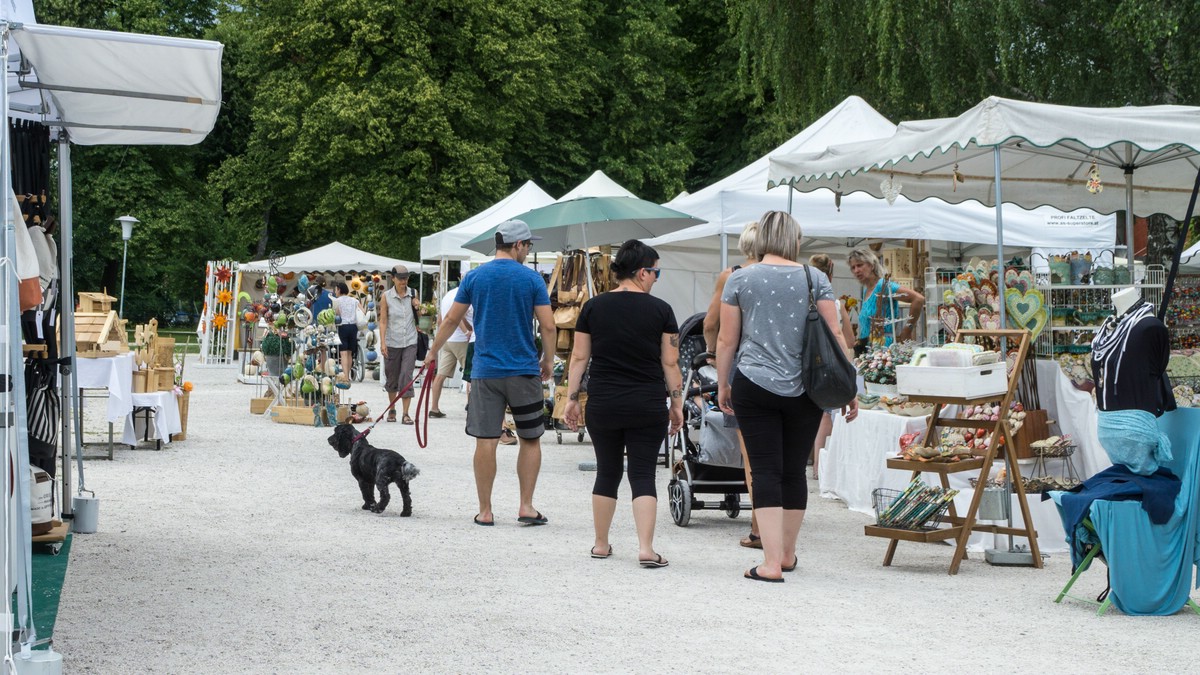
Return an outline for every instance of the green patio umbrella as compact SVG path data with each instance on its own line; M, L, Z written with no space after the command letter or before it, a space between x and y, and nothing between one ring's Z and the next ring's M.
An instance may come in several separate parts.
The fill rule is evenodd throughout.
M547 205L527 212L513 218L526 222L534 234L544 238L537 243L540 250L559 251L582 249L596 245L619 244L630 239L648 239L664 235L705 221L660 205L633 197L585 197ZM465 248L487 254L495 250L495 226L465 244Z

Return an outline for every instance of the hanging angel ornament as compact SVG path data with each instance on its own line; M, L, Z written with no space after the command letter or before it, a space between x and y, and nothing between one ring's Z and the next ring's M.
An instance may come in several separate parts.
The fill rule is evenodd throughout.
M1093 162L1088 173L1088 179L1086 183L1086 188L1090 194L1098 194L1102 192L1103 186L1099 170L1096 162Z

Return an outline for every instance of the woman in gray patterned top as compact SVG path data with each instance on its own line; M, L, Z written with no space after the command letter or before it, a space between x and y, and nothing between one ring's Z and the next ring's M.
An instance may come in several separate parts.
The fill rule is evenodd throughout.
M823 412L805 393L801 378L801 355L805 347L803 327L809 304L809 281L810 277L818 311L845 350L846 346L838 326L832 288L825 273L799 264L801 228L789 214L775 211L760 218L755 248L759 264L736 271L730 276L723 291L717 353L719 404L724 412L736 415L743 436L754 480L753 506L758 520L764 558L762 563L743 574L748 579L782 583L782 573L797 568L796 541L804 518L807 501L806 464ZM857 416L857 399L842 410L850 421Z

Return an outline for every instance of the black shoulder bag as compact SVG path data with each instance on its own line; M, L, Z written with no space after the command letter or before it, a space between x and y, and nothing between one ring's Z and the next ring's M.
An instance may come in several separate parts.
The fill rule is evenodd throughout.
M812 401L824 409L840 408L850 403L857 394L856 371L837 342L827 323L817 311L815 294L809 266L805 265L810 304L804 326L804 347L801 360L803 386Z

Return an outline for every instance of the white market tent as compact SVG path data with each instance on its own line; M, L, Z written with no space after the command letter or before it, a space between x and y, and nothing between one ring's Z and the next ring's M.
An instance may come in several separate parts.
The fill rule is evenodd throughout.
M421 238L420 243L420 260L469 260L477 262L485 262L491 258L461 247L467 242L496 225L524 212L553 203L554 199L530 179L515 191L486 209L444 230Z
M955 118L905 124L890 138L832 147L822 152L771 158L770 185L789 185L805 193L823 187L893 199L902 194L918 202L932 196L956 203L969 200L995 207L998 250L1004 243L1004 209L998 205L1007 203L1029 208L1046 205L1062 209L1088 208L1100 213L1126 212L1126 242L1133 243L1133 215L1164 213L1178 219L1184 218L1195 178L1200 136L1200 108L1184 106L1130 106L1119 108L1087 108L1035 103L991 97ZM1132 268L1136 256L1126 255Z
M588 197L636 197L636 195L613 180L600 170L596 170L585 180L555 201L563 202L579 198Z
M437 267L374 254L335 241L331 243L317 248L287 256L278 266L279 273L323 272L384 272L399 264L403 264L413 273L421 272L432 273L437 271ZM241 264L238 270L243 273L266 273L270 271L270 260L260 260Z
M936 199L915 203L901 197L893 205L866 195L843 195L839 209L831 192L791 194L785 190L768 190L767 181L774 158L803 152L818 153L829 147L851 141L877 141L888 137L898 129L860 98L852 95L789 141L735 173L695 193L678 197L665 205L711 221L648 241L663 256L660 265L665 273L656 286L656 293L668 301L680 317L706 309L717 274L729 264L728 249L736 250L736 238L747 223L758 219L767 210L790 210L804 228L806 255L825 249L841 252L865 238L919 239L967 244L957 251L965 255L971 244L988 244L997 241L993 210L972 203L952 205ZM1043 208L1032 211L1013 210L1006 239L1011 246L1111 247L1114 243L1115 217L1083 212L1067 217L1055 209Z
M954 203L974 200L989 207L1004 202L1027 208L1050 206L1065 210L1084 208L1107 215L1123 210L1140 215L1164 213L1178 219L1184 216L1195 175L1200 138L1200 107L1158 106L1111 108L1087 108L1035 103L990 97L956 118L902 124L891 138L834 146L820 152L771 157L769 185L788 185L805 193L822 187L883 197L888 190L918 202L933 196ZM1089 191L1088 182L1094 164L1102 190ZM1132 219L1126 219L1128 239L1132 240Z
M216 42L37 25L31 0L0 1L0 27L7 81L0 102L9 116L36 121L49 126L58 140L61 296L73 300L73 215L69 142L83 145L154 144L189 145L201 142L213 128L220 109L222 45ZM5 410L16 419L5 431L5 446L18 481L11 491L5 471L4 491L15 495L4 503L6 571L17 592L17 620L8 614L9 625L22 627L21 642L29 645L37 639L30 617L31 551L28 538L14 533L30 531L28 438L18 431L27 428L21 351L10 348L3 372L12 373L12 386L3 396ZM79 406L74 370L62 377L62 445L68 453L73 450L79 463L79 489L83 490ZM0 306L9 346L21 344L16 284L9 284ZM62 357L74 358L74 303L68 300L61 305ZM0 136L0 186L11 192L11 150L7 126ZM0 258L12 258L16 223L6 209L5 230ZM63 494L69 496L71 480L70 464L63 462ZM64 499L64 511L70 512L70 499ZM6 646L7 658L12 658L11 641Z

